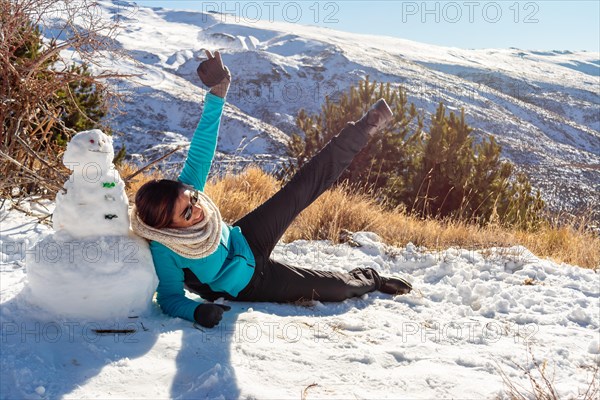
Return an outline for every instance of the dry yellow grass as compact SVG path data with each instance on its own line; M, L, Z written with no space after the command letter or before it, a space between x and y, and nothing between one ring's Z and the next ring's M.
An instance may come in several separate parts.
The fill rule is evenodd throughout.
M160 171L156 170L150 170L136 176L130 180L127 184L126 190L130 203L133 203L135 194L140 187L145 183L151 180L156 179L163 179L163 175ZM138 170L138 168L126 162L122 162L116 167L121 177L124 179Z
M233 223L264 202L279 189L280 185L278 181L258 168L248 168L242 173L236 175L229 173L222 178L216 181L211 181L207 183L205 190L207 194L218 205L224 219L229 222Z
M435 250L445 249L452 246L470 249L482 249L493 247L524 246L538 256L587 268L600 268L600 237L590 232L575 229L571 226L560 227L548 225L533 233L519 230L511 230L495 226L481 227L462 222L450 221L422 220L405 214L400 209L389 211L365 194L352 193L343 186L327 191L297 217L282 239L289 242L299 239L313 240L324 239L339 243L341 230L376 232L388 245L403 246L409 242ZM266 200L280 188L280 182L256 167L250 167L239 175L228 174L222 178L208 183L205 191L220 208L223 218L231 224ZM150 175L141 175L128 191L131 200L136 189L149 179L158 179L161 175L156 172Z

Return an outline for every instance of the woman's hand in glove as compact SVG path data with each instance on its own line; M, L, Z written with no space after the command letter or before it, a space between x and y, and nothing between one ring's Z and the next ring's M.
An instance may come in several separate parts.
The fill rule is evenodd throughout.
M204 303L198 305L195 310L194 314L194 318L197 323L204 327L211 328L217 325L221 321L224 311L228 311L232 308L230 306L218 304L208 303Z
M224 98L228 91L231 80L231 75L229 69L225 66L223 64L220 53L216 50L214 55L208 50L204 50L208 59L202 62L199 66L197 70L198 75L202 82L211 89L210 92L215 95Z

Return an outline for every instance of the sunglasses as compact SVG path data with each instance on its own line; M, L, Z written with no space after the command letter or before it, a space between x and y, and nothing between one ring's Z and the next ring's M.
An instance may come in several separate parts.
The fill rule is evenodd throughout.
M185 211L184 218L187 221L191 220L193 208L198 202L199 198L198 194L196 190L192 190L194 191L190 191L190 202Z

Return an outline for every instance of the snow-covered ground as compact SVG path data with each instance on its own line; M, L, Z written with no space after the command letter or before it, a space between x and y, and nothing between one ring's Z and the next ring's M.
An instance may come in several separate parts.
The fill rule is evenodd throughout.
M156 305L148 317L103 321L66 319L50 315L26 301L26 258L34 256L27 250L50 233L51 229L5 205L0 216L0 324L1 328L0 389L1 399L112 398L255 398L266 399L296 398L507 398L507 386L503 383L502 374L515 384L531 390L525 370L537 377L535 363L546 363L546 373L562 398L576 397L586 390L600 361L600 274L596 271L542 260L521 247L475 251L457 248L433 254L410 244L403 248L388 247L370 232L355 233L353 238L361 247L304 241L278 245L273 257L301 266L331 270L349 270L357 266L372 267L383 273L404 275L416 288L410 295L394 297L376 292L340 303L314 303L299 305L227 302L233 307L215 329L196 328L190 322L165 316ZM99 328L136 329L131 335L98 335L92 331ZM93 290L93 282L80 282Z

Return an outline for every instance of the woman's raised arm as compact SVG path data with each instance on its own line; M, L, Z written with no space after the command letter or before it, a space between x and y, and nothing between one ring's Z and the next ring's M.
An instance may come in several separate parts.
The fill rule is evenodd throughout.
M208 59L202 62L198 68L198 74L203 83L210 87L210 91L206 96L202 116L193 136L184 167L179 177L180 181L203 191L212 163L216 149L221 117L226 96L231 80L229 69L223 65L219 51L213 56L210 51L205 50Z

